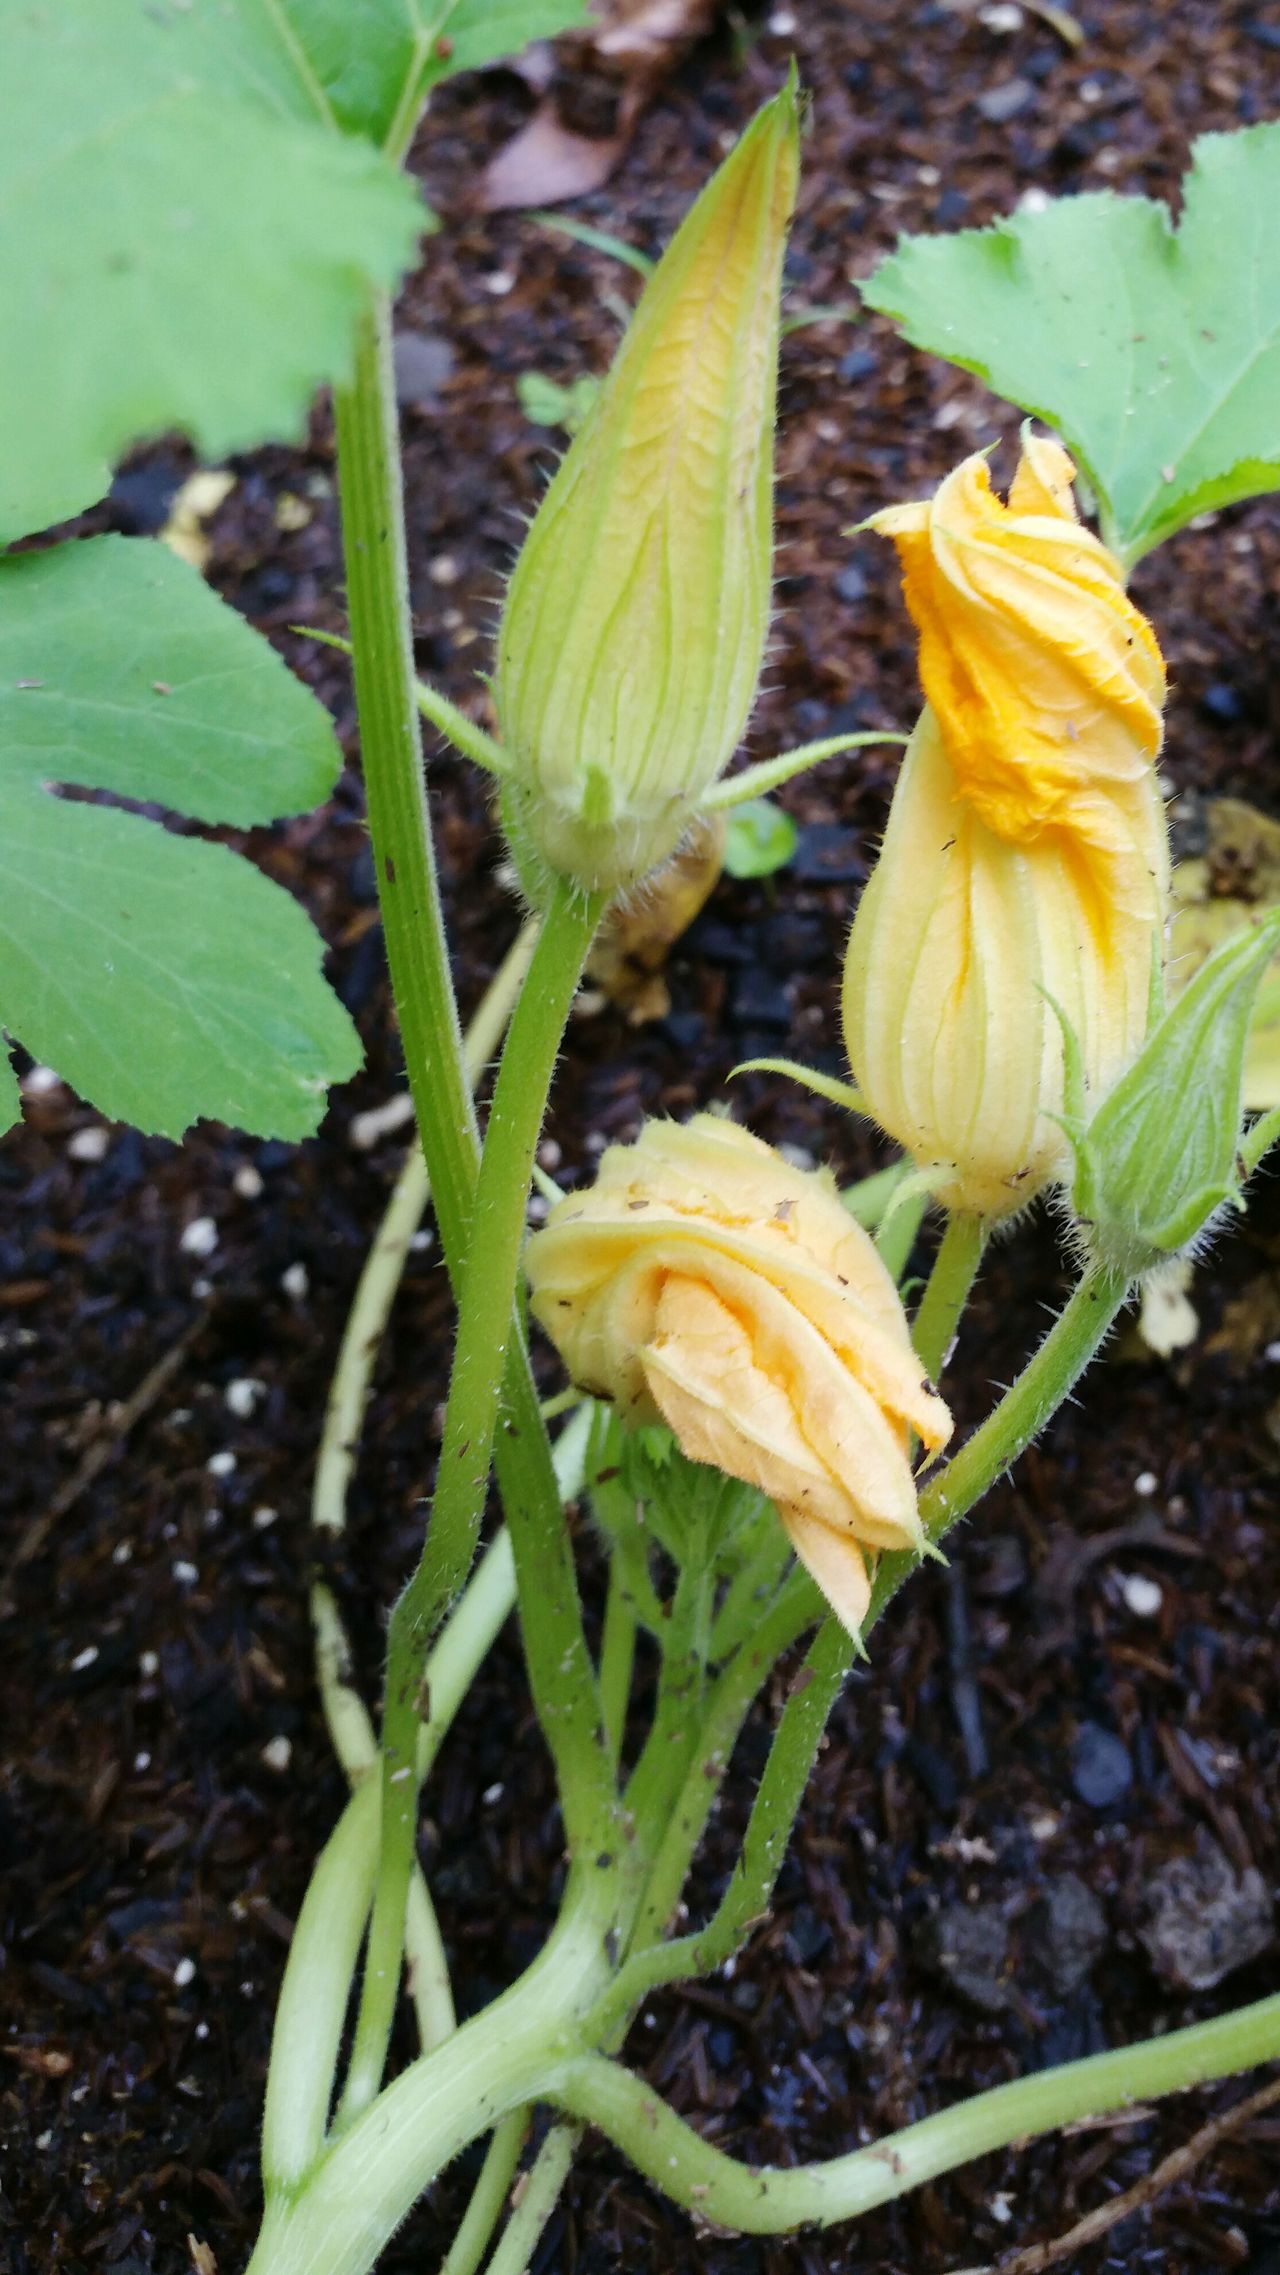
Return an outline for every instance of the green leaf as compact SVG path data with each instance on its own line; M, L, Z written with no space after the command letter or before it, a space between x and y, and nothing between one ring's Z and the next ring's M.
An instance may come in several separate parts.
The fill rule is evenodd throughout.
M196 571L158 542L106 536L0 560L0 778L7 787L57 782L163 804L207 822L248 826L316 806L333 788L341 760L329 715L268 644L211 592Z
M279 0L280 10L324 93L333 117L346 132L362 134L400 154L407 146L422 105L433 86L461 71L476 69L517 51L534 39L549 38L586 20L581 0L360 0Z
M513 56L534 40L552 38L559 33L585 25L589 21L585 0L458 0L448 12L444 30L450 51L439 77L482 68L502 57Z
M944 237L904 239L863 289L868 305L897 319L911 340L980 375L993 389L1053 424L1074 453L1096 494L1107 539L1131 562L1203 511L1280 486L1280 164L1280 122L1203 138L1195 144L1177 230L1162 203L1104 193L1056 200L1040 211L1016 213L990 229Z
M787 865L793 859L798 837L797 825L789 813L764 797L747 801L730 811L723 865L726 872L737 880L771 875Z
M104 492L114 458L145 434L181 427L208 459L301 431L315 386L347 375L355 320L370 284L389 288L412 258L425 215L414 187L367 144L336 134L324 91L278 0L30 0L6 10L0 120L0 543L73 514Z
M108 1115L175 1138L202 1114L266 1135L299 1139L319 1124L326 1086L353 1073L361 1052L351 1021L321 976L322 941L292 898L227 848L177 834L115 807L50 795L51 782L162 805L207 820L251 824L314 805L330 790L340 758L327 714L266 644L161 544L106 537L0 561L0 1024ZM0 1127L16 1117L10 1070L0 1057Z

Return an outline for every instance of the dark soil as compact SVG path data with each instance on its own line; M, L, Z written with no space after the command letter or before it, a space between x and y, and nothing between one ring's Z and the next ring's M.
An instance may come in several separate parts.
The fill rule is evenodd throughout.
M353 1150L349 1123L400 1085L344 664L285 627L342 622L330 428L319 411L306 449L247 459L213 530L212 578L331 700L352 762L328 812L264 837L256 850L313 908L368 1046L368 1068L299 1152L201 1128L181 1150L114 1127L96 1161L78 1137L96 1122L60 1087L30 1095L27 1128L1 1155L0 1354L8 1396L2 1497L14 1552L2 1678L13 1753L0 1790L5 1882L1 2117L9 2153L0 2256L15 2275L177 2275L198 2237L228 2275L243 2263L258 2211L257 2133L270 2021L293 1916L343 1794L316 1705L305 1604L311 1459L344 1313L404 1141ZM1127 1337L971 1527L953 1562L912 1585L836 1714L770 1924L727 1979L655 2000L631 2047L657 2088L747 2159L825 2157L992 2080L1171 2027L1275 1987L1267 1903L1277 1878L1280 1230L1274 1183L1196 1279L1201 1338L1170 1364ZM1280 20L1272 7L1091 0L1076 54L1033 12L1003 33L961 7L817 0L701 48L644 119L626 162L582 214L653 249L796 47L815 105L790 271L793 302L837 303L900 229L982 222L1033 186L1173 192L1195 133L1268 116L1280 92ZM420 662L458 697L473 689L516 519L536 500L551 441L519 413L517 373L570 377L607 360L628 273L520 218L467 215L465 185L528 105L516 80L498 73L445 90L419 143L421 175L447 220L404 299L403 328L443 344L416 363L439 393L404 410ZM918 696L891 548L843 532L882 503L924 493L961 453L998 437L1006 476L1017 420L971 381L910 351L879 321L801 330L785 343L779 466L781 575L773 670L752 733L757 754L852 725L909 724ZM802 857L770 885L723 885L671 966L672 1016L634 1036L611 1009L574 1022L551 1123L566 1177L654 1109L681 1114L715 1097L736 1060L769 1048L837 1067L836 974L850 909L883 816L891 762L872 751L793 787ZM852 2230L767 2244L702 2237L598 2144L585 2155L535 2264L544 2271L893 2275L967 2268L1060 2230L1143 2175L1243 2088L1237 2084L966 2169ZM530 1958L551 1919L561 1832L512 1633L486 1666L429 1794L425 1846L464 2008L483 2002ZM1280 515L1270 503L1228 512L1143 565L1135 585L1172 662L1167 769L1177 789L1234 793L1280 813L1273 672ZM381 1363L341 1586L372 1688L384 1610L413 1556L430 1479L451 1321L436 1255L414 1256ZM1279 2121L1272 2115L1071 2263L1076 2272L1280 2268ZM432 776L464 1007L474 1002L516 925L476 780L447 758ZM957 1410L973 1421L1031 1343L1063 1277L1050 1229L1032 1222L994 1255L954 1369ZM855 1127L795 1088L757 1078L734 1093L756 1129L855 1173L874 1157ZM1195 1951L1170 1969L1166 1865L1186 1857L1203 1873L1186 1925L1225 1895L1228 1980L1205 1991ZM189 461L177 445L143 454L94 525L154 528ZM434 2266L464 2196L452 2173L384 2257L388 2275ZM695 1894L719 1885L777 1699L751 1728ZM118 1414L168 1352L174 1368L123 1433ZM217 1230L211 1254L184 1250L182 1231L203 1217ZM1159 1973L1141 1932L1164 1890ZM264 1386L248 1417L227 1404L231 1383ZM280 527L283 493L311 509L305 527ZM73 1498L67 1489L92 1448L107 1458Z

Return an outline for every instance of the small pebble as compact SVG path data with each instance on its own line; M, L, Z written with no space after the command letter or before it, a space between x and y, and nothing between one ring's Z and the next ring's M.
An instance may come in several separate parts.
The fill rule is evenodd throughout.
M111 1132L103 1124L87 1126L76 1131L69 1138L66 1149L70 1158L89 1164L98 1163L104 1159L111 1143Z
M260 1378L243 1377L232 1380L226 1387L224 1395L227 1407L236 1417L244 1419L249 1418L266 1395L267 1386Z
M416 1254L426 1253L435 1246L435 1234L430 1228L423 1228L412 1235L409 1244L410 1252Z
M1269 1344L1265 1347L1263 1355L1266 1361L1272 1364L1280 1364L1280 1340Z
M53 2134L51 2130L45 2130L35 2137L35 2146L37 2150L44 2151L51 2146L53 2139Z
M309 1291L309 1274L305 1264L299 1261L289 1265L281 1276L280 1284L283 1291L291 1300L302 1303Z
M151 1649L140 1653L138 1662L139 1672L144 1679L151 1679L159 1672L159 1658L157 1653Z
M796 31L797 18L790 9L781 8L774 11L768 19L767 26L770 35L781 38L790 37Z
M540 1166L549 1173L554 1172L561 1164L563 1158L561 1145L553 1138L545 1138L539 1146L537 1157Z
M1092 1808L1111 1807L1126 1793L1132 1782L1132 1762L1127 1748L1117 1735L1092 1722L1080 1724L1072 1750L1072 1783L1079 1798Z
M277 1521L278 1513L275 1508L267 1505L262 1505L254 1509L252 1516L252 1524L255 1530L262 1531L270 1529Z
M491 295L498 298L505 297L514 289L516 279L512 271L498 270L490 273L482 279L484 289Z
M1134 1492L1143 1497L1150 1497L1156 1493L1158 1486L1158 1478L1155 1472L1147 1470L1138 1474L1134 1481Z
M210 1456L205 1465L208 1474L217 1478L227 1477L233 1474L237 1467L237 1456L231 1449L222 1449Z
M990 123L1000 125L1010 122L1034 102L1036 91L1032 83L1024 78L1015 77L991 87L978 97L976 106L983 117Z
M176 1988L185 1988L194 1981L196 1973L195 1962L189 1957L184 1957L177 1962L173 1972L172 1980Z
M133 1554L133 1544L126 1540L116 1544L112 1551L112 1563L120 1567L130 1562Z
M86 1670L96 1662L99 1656L99 1648L95 1645L87 1645L71 1661L71 1670L77 1672Z
M454 556L446 553L435 556L429 564L428 574L432 582L444 588L457 583L460 573L459 564Z
M233 1188L239 1197L250 1201L258 1199L264 1190L264 1181L258 1169L251 1164L242 1164L236 1171L233 1178Z
M212 1256L219 1243L219 1231L215 1220L209 1216L201 1216L192 1220L181 1234L180 1247L183 1253L202 1259Z
M270 1740L262 1748L260 1758L265 1766L277 1773L283 1773L289 1768L292 1755L292 1745L288 1736L278 1735Z
M1119 1586L1126 1608L1136 1617L1150 1619L1158 1615L1163 1603L1163 1590L1156 1581L1141 1573L1120 1575Z
M544 1224L550 1212L550 1204L544 1195L535 1192L528 1200L526 1213L528 1222L534 1226Z
M199 1580L199 1568L189 1561L180 1559L173 1564L172 1570L173 1578L182 1585L193 1585Z
M1037 185L1032 185L1026 188L1017 202L1017 210L1029 213L1037 213L1047 211L1052 201L1048 193Z
M410 1094L406 1091L396 1095L383 1105L353 1117L348 1129L348 1142L357 1150L364 1151L371 1150L381 1138L401 1128L413 1119L413 1106Z
M979 8L979 19L988 30L997 35L1009 35L1019 30L1023 22L1023 10L1014 0L992 0L992 4Z
M481 1797L484 1805L489 1806L493 1805L500 1799L504 1791L504 1784L500 1781L490 1785L484 1790Z
M133 1765L135 1771L140 1773L144 1772L151 1766L152 1756L149 1751L141 1750L135 1754Z

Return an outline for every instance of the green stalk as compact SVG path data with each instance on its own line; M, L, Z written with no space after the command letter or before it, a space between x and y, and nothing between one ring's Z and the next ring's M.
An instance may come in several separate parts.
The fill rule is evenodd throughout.
M921 1492L919 1507L927 1537L935 1543L976 1504L998 1477L1012 1465L1068 1397L1108 1333L1129 1294L1130 1283L1124 1276L1101 1269L1085 1273L1036 1353L988 1417ZM864 1638L919 1560L910 1551L884 1553L878 1561Z
M372 296L358 328L354 379L334 396L345 569L363 771L382 918L409 1082L446 1248L455 1276L463 1250L475 1178L476 1122L467 1082L427 811L413 653L398 427L391 357L392 311L385 295Z
M602 1725L610 1759L616 1769L621 1753L632 1678L637 1627L635 1610L625 1585L619 1558L611 1556L601 1646L599 1683Z
M510 2110L541 2096L544 2082L581 2043L579 2018L602 1989L611 1969L605 1941L614 1910L606 1875L585 1871L574 1879L546 1950L520 1980L431 2054L415 2060L288 2185L268 2185L264 2221L246 2275L367 2275L383 2246L440 2171L472 2141L495 2128Z
M929 1379L936 1382L941 1376L978 1270L986 1235L982 1219L958 1213L949 1215L924 1294L912 1324L913 1344Z
M572 2123L558 2123L550 2129L527 2176L525 2188L490 2261L486 2275L527 2275L536 2247L558 2201L582 2137L583 2126Z
M698 1751L687 1772L648 1872L630 1940L637 1952L660 1942L679 1902L691 1861L710 1815L734 1747L753 1700L778 1659L821 1617L821 1599L807 1574L794 1573L752 1635L722 1670L705 1703Z
M806 2166L756 2169L739 2163L703 2140L626 2068L597 2054L567 2065L549 2096L559 2107L599 2128L657 2188L707 2222L746 2234L773 2234L854 2219L978 2157L1066 2126L1239 2072L1280 2056L1280 2000L1279 1993L1239 2012L1130 2047L1087 2058L990 2089L849 2155Z
M519 2107L510 2111L495 2128L485 2159L466 2211L439 2271L439 2275L476 2275L502 2213L529 2128L529 2110Z
M478 1128L462 1061L423 782L406 558L398 428L391 363L391 317L386 298L373 297L360 327L353 384L335 394L344 551L366 792L388 956L413 1100L455 1299L460 1295L477 1176ZM585 1792L593 1806L606 1791L605 1763L593 1761L598 1716L571 1555L522 1333L513 1334L504 1388L507 1427L499 1435L494 1458L527 1606L535 1601L541 1572L546 1600L538 1616L521 1618L534 1702L552 1751L568 1814ZM560 1669L572 1669L573 1700L561 1707L570 1679Z
M483 1514L508 1347L515 1332L514 1303L532 1166L555 1060L574 993L606 901L558 881L508 1033L493 1099L476 1190L436 1485L423 1553L391 1616L382 1740L381 1850L356 2033L339 2119L347 2124L372 2100L381 2083L397 1997L407 1895L415 1855L418 1735L428 1704L420 1694L427 1650L438 1623L470 1569Z

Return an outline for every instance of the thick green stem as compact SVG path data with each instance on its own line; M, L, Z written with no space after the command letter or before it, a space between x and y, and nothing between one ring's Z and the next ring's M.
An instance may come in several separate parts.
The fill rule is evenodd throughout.
M581 2042L579 2018L598 1995L611 1970L605 1941L614 1912L606 1875L586 1871L573 1880L550 1944L519 1982L456 2032L442 2047L412 2063L287 2186L268 2182L266 2212L247 2275L368 2275L386 2241L441 2170L472 2141L494 2128L509 2111L541 2096L544 2083Z
M373 299L360 329L353 383L335 395L344 549L367 801L388 955L413 1099L453 1291L458 1297L467 1255L478 1162L478 1127L461 1057L425 796L417 717L396 410L392 379L390 309L385 299ZM548 1573L546 1617L522 1622L534 1700L562 1782L604 1790L606 1766L587 1763L598 1717L571 1556L522 1333L512 1337L503 1392L508 1426L499 1436L494 1458L519 1568ZM566 1684L555 1677L560 1664L574 1669L575 1697L569 1709L556 1709Z
M382 2078L398 1989L406 1903L416 1847L418 1736L430 1706L421 1693L426 1654L435 1629L471 1566L484 1509L507 1350L517 1331L514 1302L533 1158L565 1022L604 904L602 896L585 897L567 884L554 887L551 907L510 1025L491 1108L477 1184L436 1484L423 1553L391 1616L382 1736L381 1850L355 2040L339 2118L346 2124L376 2095Z
M627 2069L601 2056L586 2056L563 2071L551 2096L562 2109L597 2126L665 2194L711 2223L745 2233L770 2234L850 2220L980 2156L1068 2125L1241 2071L1280 2055L1280 1994L1231 2015L1134 2046L1068 2064L980 2093L868 2147L826 2162L784 2169L747 2167L705 2142Z
M352 384L334 392L344 555L363 770L384 931L410 1086L446 1245L456 1274L475 1185L476 1122L466 1079L426 803L414 667L397 416L392 372L390 303L375 295L360 323Z

